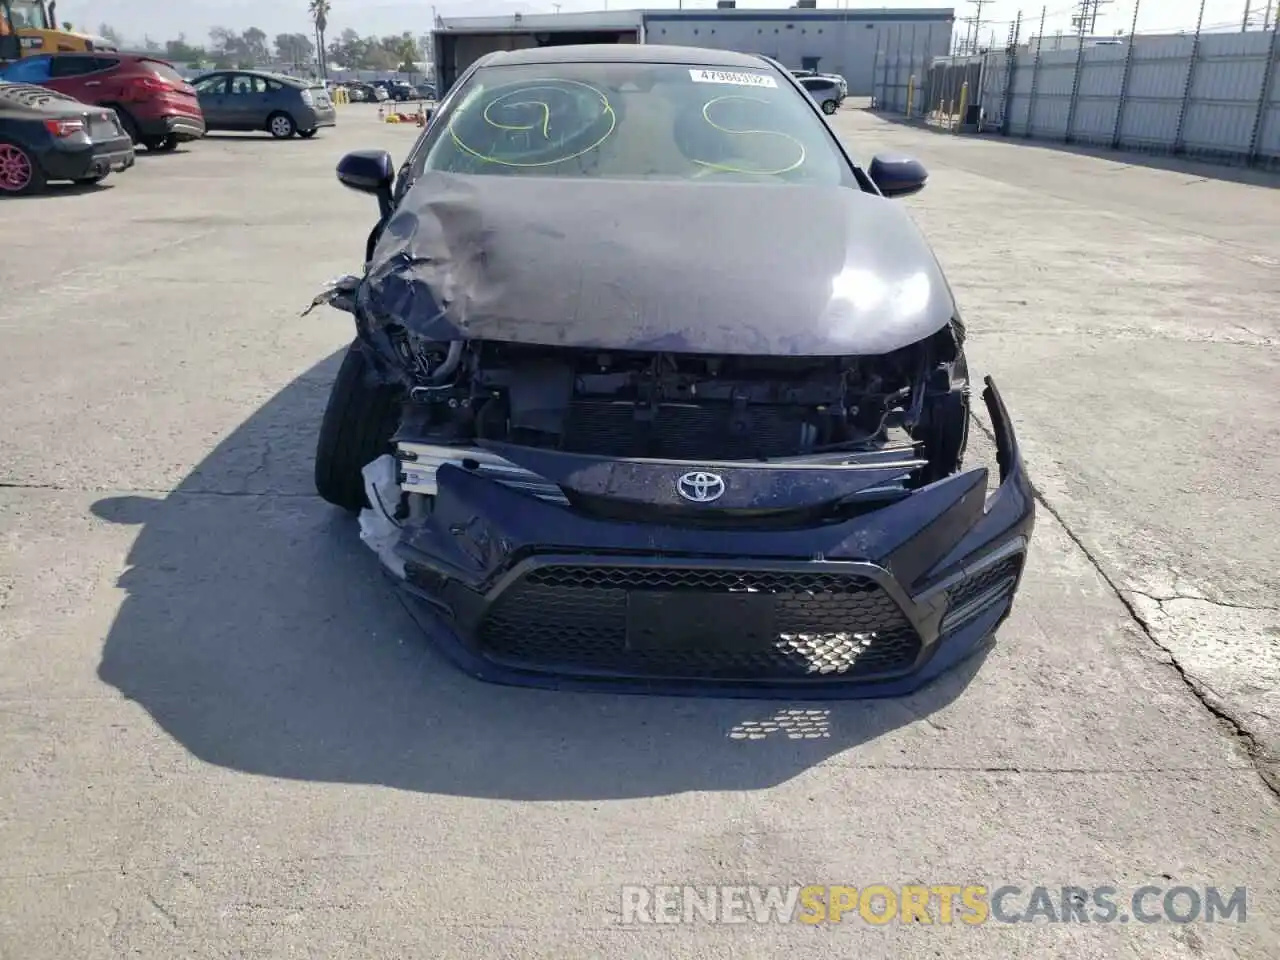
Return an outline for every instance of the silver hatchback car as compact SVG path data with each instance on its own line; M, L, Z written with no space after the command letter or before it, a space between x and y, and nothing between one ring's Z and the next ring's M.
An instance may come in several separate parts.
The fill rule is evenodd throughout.
M285 139L295 136L310 138L322 127L336 126L336 111L324 84L288 76L256 71L217 71L193 80L208 131L268 131L274 138Z

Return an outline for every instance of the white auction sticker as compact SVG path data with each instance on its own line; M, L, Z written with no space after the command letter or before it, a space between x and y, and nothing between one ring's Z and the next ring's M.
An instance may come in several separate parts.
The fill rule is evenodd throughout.
M690 68L691 79L695 82L723 84L757 87L777 88L776 80L771 76L761 73L734 72L699 68Z

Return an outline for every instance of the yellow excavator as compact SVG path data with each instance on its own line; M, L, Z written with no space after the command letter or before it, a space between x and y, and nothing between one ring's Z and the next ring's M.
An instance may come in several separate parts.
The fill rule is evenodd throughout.
M79 52L99 50L116 50L115 45L101 37L61 28L56 21L56 0L0 0L0 63L29 56L61 52Z

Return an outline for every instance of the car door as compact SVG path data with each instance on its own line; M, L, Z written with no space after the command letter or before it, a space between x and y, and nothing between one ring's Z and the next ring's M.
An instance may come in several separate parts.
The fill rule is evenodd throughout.
M212 74L200 78L193 84L208 130L227 129L227 98L226 94L227 78L226 74Z
M103 58L88 54L60 54L50 58L50 78L45 85L59 92L87 103L97 104L101 101L103 92Z
M262 129L266 122L266 116L270 112L265 82L262 77L249 74L229 74L226 99L228 115L232 121L229 129L245 131Z

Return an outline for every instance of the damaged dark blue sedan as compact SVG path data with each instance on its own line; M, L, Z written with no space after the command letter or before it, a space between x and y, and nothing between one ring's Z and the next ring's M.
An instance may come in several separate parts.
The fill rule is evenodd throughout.
M597 45L491 53L472 66L446 95L400 170L384 152L351 153L338 166L341 183L377 196L382 214L369 239L363 276L343 278L315 300L351 312L357 325L323 418L316 460L316 486L325 500L360 513L365 537L401 579L423 621L461 667L487 680L544 686L784 697L888 696L910 692L983 646L1010 612L1034 520L1034 502L1006 408L989 378L983 394L998 448L998 484L983 466L963 468L971 403L963 324L938 262L906 212L891 199L921 190L926 172L909 158L878 156L864 170L851 159L810 97L778 63L759 56L689 48Z

